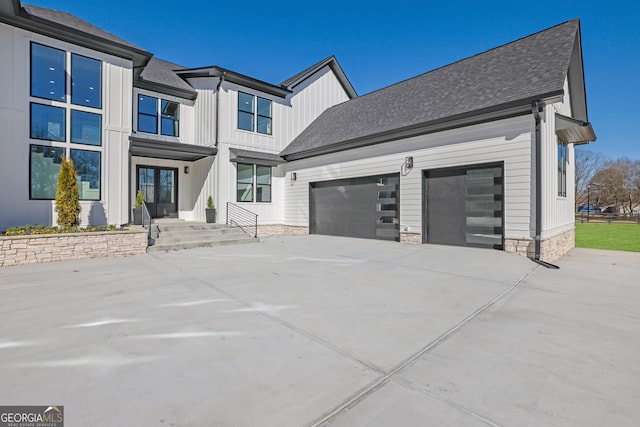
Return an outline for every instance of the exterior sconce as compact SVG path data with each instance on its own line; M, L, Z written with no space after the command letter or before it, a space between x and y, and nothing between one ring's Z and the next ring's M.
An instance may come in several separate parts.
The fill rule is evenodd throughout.
M405 166L408 170L409 169L413 168L413 157L411 156L405 158Z
M190 170L189 166L184 166L184 172L185 174L189 174Z
M296 172L292 172L290 178L292 182L296 181L297 180L297 176Z

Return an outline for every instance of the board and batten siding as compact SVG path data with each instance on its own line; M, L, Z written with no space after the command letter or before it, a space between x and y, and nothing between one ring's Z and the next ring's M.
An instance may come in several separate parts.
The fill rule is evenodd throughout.
M5 143L0 143L0 159L4 160L0 171L0 180L3 184L0 193L3 201L0 205L0 228L29 224L40 224L51 225L56 223L54 200L29 200L29 190L30 160L29 145L56 145L47 141L30 139L30 43L33 42L102 61L102 110L96 111L59 102L33 98L34 102L46 105L64 106L67 110L66 119L69 128L71 108L102 113L102 147L87 147L75 144L71 145L74 149L87 149L101 152L101 201L81 201L81 224L123 224L128 222L128 139L132 125L132 91L133 67L131 61L0 23L0 57L7 59L0 62L0 123ZM67 142L71 131L67 129Z
M571 96L567 79L564 85L564 95L562 101L544 107L544 111L541 115L543 119L541 124L542 162L542 186L543 190L542 209L542 238L545 239L564 232L574 228L575 216L575 149L573 144L567 144L567 157L568 161L567 168L566 184L567 196L563 197L558 195L558 178L557 174L558 166L557 143L558 139L555 133L555 117L556 113L571 117L572 113L570 105Z
M530 238L532 234L532 135L535 123L530 115L447 131L414 137L292 162L285 164L287 190L285 196L284 223L288 225L308 226L309 216L309 184L313 182L400 172L406 156L413 156L414 168L405 174L401 173L400 196L400 231L422 232L423 188L423 170L496 162L504 162L505 183L505 238ZM291 172L296 172L296 181L291 181Z

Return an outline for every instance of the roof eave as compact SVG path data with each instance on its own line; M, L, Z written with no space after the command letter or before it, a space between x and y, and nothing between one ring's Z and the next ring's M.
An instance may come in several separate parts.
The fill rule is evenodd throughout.
M563 94L563 89L542 95L508 103L501 105L468 112L402 128L394 129L389 131L337 143L313 149L287 154L286 149L280 154L287 162L357 148L438 132L484 123L492 121L525 115L531 113L531 102L538 101L544 104L556 103Z
M139 78L134 81L134 87L148 90L157 92L190 100L195 100L197 97L197 92L179 88Z
M129 60L133 62L134 67L143 66L147 63L152 56L150 52L105 39L94 35L61 25L55 22L30 15L21 9L14 15L0 15L0 21L9 25L46 36L70 42L74 44Z
M203 67L181 70L175 72L176 74L186 78L219 77L224 76L225 81L233 83L271 95L284 98L293 92L289 89L266 82L217 66L212 66L208 67Z

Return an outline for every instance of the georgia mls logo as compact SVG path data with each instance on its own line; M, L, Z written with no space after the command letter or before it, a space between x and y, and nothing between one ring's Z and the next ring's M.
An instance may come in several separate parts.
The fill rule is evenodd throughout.
M52 406L0 406L0 427L64 427L64 407L59 405Z

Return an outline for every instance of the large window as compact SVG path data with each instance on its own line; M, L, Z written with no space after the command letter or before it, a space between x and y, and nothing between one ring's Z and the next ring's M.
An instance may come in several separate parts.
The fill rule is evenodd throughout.
M101 153L96 151L92 151L71 149L71 156L78 178L80 200L100 200L101 155Z
M101 108L101 81L102 77L101 72L101 62L97 60L74 54L71 57L71 102L76 105L81 105L96 108Z
M66 142L66 109L64 108L45 105L35 103L31 103L31 121L30 138L35 139Z
M258 133L272 135L272 101L241 92L238 92L238 129L250 131L254 131L255 128Z
M98 60L31 42L30 123L30 139L49 141L47 145L30 144L30 199L39 200L55 200L57 181L62 157L70 158L78 175L80 195L80 200L101 200L102 116L102 62ZM84 145L87 149L78 149L78 144ZM47 106L42 99L47 99Z
M64 102L66 93L65 52L61 50L41 45L36 43L31 43L31 96L41 98Z
M558 139L558 145L557 143L558 151L557 161L558 165L558 196L563 197L567 197L567 145L562 141Z
M255 202L271 202L271 167L249 164L237 163L237 202L253 202L255 193Z
M60 147L53 147L37 145L30 145L30 199L38 199L51 200L55 199L57 188L57 180L61 165L62 158L65 154L65 149Z
M74 143L98 146L101 146L101 115L82 111L72 110L71 113L71 142Z
M139 95L138 100L138 131L148 133L158 134L158 119L160 115L160 134L168 136L179 136L179 103L145 95Z

